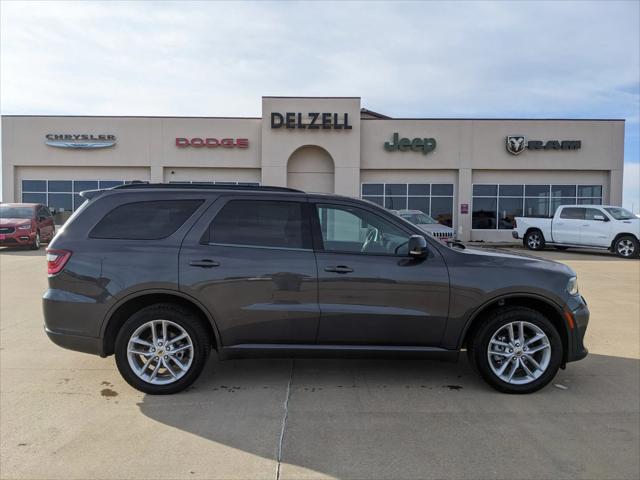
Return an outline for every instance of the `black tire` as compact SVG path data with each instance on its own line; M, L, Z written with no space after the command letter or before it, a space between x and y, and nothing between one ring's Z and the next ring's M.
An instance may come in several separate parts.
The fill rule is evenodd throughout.
M532 393L546 386L555 376L562 362L563 354L563 347L561 337L554 325L541 313L530 308L514 306L498 310L489 315L475 330L473 336L468 343L468 353L474 366L486 382L498 391L511 394L525 394ZM487 353L491 338L501 328L514 321L524 321L532 324L541 329L548 338L551 350L548 366L540 376L529 383L523 384L514 384L506 382L497 376L490 367Z
M544 236L540 230L534 229L536 230L531 230L526 233L523 240L523 244L527 249L537 251L545 249L545 241Z
M34 243L29 247L33 250L39 250L41 246L41 240L40 233L38 230L36 233L36 238L35 236Z
M562 251L564 251L568 249L570 247L564 246L555 246L555 249Z
M622 258L638 258L640 251L640 244L637 239L633 236L629 235L624 235L619 238L614 242L613 249L614 253L618 256Z
M118 333L115 343L115 356L118 369L123 378L134 388L148 394L172 394L182 391L194 382L203 370L211 351L211 340L207 331L200 318L187 308L178 305L167 303L150 305L138 311L126 321ZM193 347L193 357L190 367L182 377L172 383L161 385L150 383L140 378L134 371L129 363L127 352L129 340L137 329L151 320L168 320L178 325L187 332L192 341Z

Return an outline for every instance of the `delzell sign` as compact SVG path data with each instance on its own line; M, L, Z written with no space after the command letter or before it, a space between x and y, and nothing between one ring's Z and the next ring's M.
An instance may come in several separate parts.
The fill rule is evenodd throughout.
M392 141L384 143L384 149L389 152L402 151L402 152L407 151L421 152L426 155L428 153L434 150L436 146L436 140L433 138L415 138L411 139L407 138L399 138L399 133L395 132L392 137Z
M249 140L245 138L224 138L220 139L214 138L200 138L202 137L186 138L178 137L175 141L177 147L182 148L188 147L201 148L215 148L219 147L226 148L248 148L249 144Z
M276 112L271 112L271 128L276 129L284 127L288 129L318 129L349 130L353 128L349 123L349 116L347 112L342 114L329 112L322 113L316 112L303 113L289 112L284 114Z
M114 135L102 134L45 134L45 144L53 147L73 149L96 149L112 147L116 144L116 138Z

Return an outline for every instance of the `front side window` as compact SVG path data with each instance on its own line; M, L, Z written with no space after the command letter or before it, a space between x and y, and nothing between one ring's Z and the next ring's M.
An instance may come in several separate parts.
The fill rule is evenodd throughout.
M317 208L317 212L325 251L330 252L373 254L406 255L409 235L383 218L366 210L355 207L320 204Z
M210 226L209 233L209 242L217 244L279 248L302 249L312 249L309 221L303 215L303 204L299 202L258 200L230 200L216 216Z
M149 240L166 238L176 232L187 220L203 202L203 200L162 200L158 201L147 201L124 204L117 207L105 215L89 234L90 238L114 239Z

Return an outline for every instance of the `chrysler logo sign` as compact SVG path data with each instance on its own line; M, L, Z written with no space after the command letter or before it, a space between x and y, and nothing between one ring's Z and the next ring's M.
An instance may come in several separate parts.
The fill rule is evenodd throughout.
M45 143L50 146L59 148L76 149L96 149L112 147L116 144L116 138L114 135L100 134L46 134L45 137L46 138Z
M538 140L532 140L526 141L526 137L521 135L512 135L506 137L506 150L513 155L518 155L527 149L530 150L576 150L581 148L581 140L549 140L545 142Z

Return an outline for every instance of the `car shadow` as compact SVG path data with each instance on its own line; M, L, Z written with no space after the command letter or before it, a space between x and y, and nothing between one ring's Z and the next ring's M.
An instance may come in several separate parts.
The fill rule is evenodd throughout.
M26 256L42 256L46 255L45 248L46 250L46 244L42 244L44 245L38 250L33 250L28 247L0 247L0 254L3 255Z
M587 475L589 471L600 471L623 477L636 472L635 453L639 447L638 396L640 392L640 360L598 355L592 355L561 370L551 384L535 394L521 396L500 394L483 383L462 354L458 364L418 359L282 359L217 361L214 357L199 380L187 390L174 396L144 396L139 406L142 414L160 423L196 435L215 444L220 444L277 462L281 450L282 478L329 476L340 478L432 478L455 477L478 478L530 478L534 471L537 478Z

